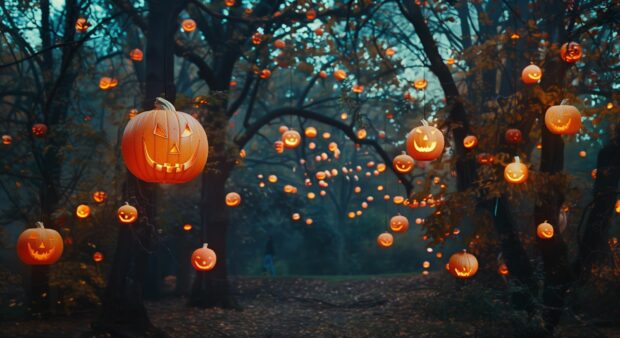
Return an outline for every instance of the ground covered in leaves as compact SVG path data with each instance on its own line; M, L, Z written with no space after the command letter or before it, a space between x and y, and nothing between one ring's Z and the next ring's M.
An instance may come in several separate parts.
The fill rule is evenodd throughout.
M472 282L459 282L438 273L437 276L426 277L418 276L302 278L241 278L234 281L234 289L243 310L201 309L187 307L185 299L172 297L148 304L149 314L154 324L172 337L513 337L526 335L518 321L515 313L502 298L507 293ZM57 317L49 320L9 321L0 321L0 337L78 337L88 330L94 314L84 314L77 317ZM558 337L620 337L620 328L600 327L573 315L567 315L557 333Z

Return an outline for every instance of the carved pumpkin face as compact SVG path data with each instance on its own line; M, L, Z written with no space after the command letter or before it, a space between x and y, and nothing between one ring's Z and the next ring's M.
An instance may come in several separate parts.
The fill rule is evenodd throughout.
M402 233L407 231L409 226L409 222L407 218L401 215L396 215L391 218L390 223L390 229L395 232L398 233ZM402 199L401 202L402 204Z
M427 80L423 79L417 79L419 80L415 80L413 84L415 89L420 90L424 90L427 86Z
M553 237L554 235L554 230L553 226L546 221L544 221L544 222L538 225L537 228L537 234L539 238L544 239L549 239Z
M21 261L29 265L46 265L55 263L61 256L64 248L62 238L58 232L52 229L45 229L41 222L37 222L37 228L26 229L19 237L17 244L17 252Z
M97 251L93 254L92 258L95 263L99 263L103 261L104 257L104 256L101 252Z
M34 136L39 137L43 137L46 135L48 128L45 124L41 123L37 123L32 126L32 132Z
M366 138L367 134L367 131L364 129L360 129L356 131L356 135L359 140Z
M192 224L186 223L188 224L184 224L182 227L183 230L186 231L191 231L193 227Z
M241 204L241 197L238 193L234 192L231 192L226 195L225 200L226 205L231 207L235 207Z
M90 24L87 20L87 19L83 17L80 17L76 20L75 27L76 32L81 33L82 33L86 32L91 25Z
M305 128L305 136L309 138L314 138L317 136L317 132L318 133L316 128L312 126Z
M526 165L520 162L519 156L515 156L515 162L508 164L505 168L504 173L504 177L507 183L518 184L522 183L526 181L528 177L528 169Z
M491 154L485 153L481 153L476 156L476 159L479 164L486 165L493 164L495 160L495 157Z
M534 84L539 83L542 77L542 71L538 66L531 64L524 68L522 72L521 78L524 84Z
M343 81L347 76L346 72L343 70L336 70L333 74L334 78L339 81Z
M396 156L393 161L393 169L399 173L405 174L408 173L412 171L414 166L414 161L412 157L408 155L403 153L403 154Z
M97 191L93 193L92 197L95 202L100 203L104 203L107 198L107 193L103 191Z
M138 62L141 62L143 59L144 54L143 53L139 48L134 48L136 49L131 50L129 54L131 60Z
M278 154L282 154L284 150L284 143L281 141L279 140L274 142L274 148Z
M194 20L190 19L186 19L182 21L182 30L185 32L191 32L195 31L196 27L196 23Z
M284 147L288 149L293 149L299 146L301 142L301 137L300 135L297 131L293 130L288 130L282 134L282 142L284 143Z
M407 146L407 151L415 160L424 161L430 161L439 157L443 151L444 145L444 137L441 131L433 126L429 126L427 122L423 120L423 126L416 127L408 134L406 142Z
M512 129L508 129L505 133L505 139L507 143L512 144L517 144L521 142L522 138L522 134L520 130L515 128L510 128Z
M12 137L10 135L4 134L6 135L2 135L2 143L5 145L10 145L12 142Z
M204 243L202 248L196 249L193 253L191 257L191 263L194 269L201 271L207 271L212 270L215 266L217 261L217 257L214 251L208 248L207 243Z
M79 218L87 218L90 214L90 208L89 206L84 204L81 204L77 206L76 211L76 216Z
M464 147L467 149L471 149L475 147L478 143L477 137L473 135L468 135L464 138L463 143Z
M580 44L575 42L568 42L570 43L565 43L561 46L560 53L562 60L568 63L574 63L580 60L583 54L582 52L582 48Z
M550 132L554 134L571 135L577 133L580 129L582 124L581 121L581 115L575 106L561 104L549 107L545 114L545 125Z
M509 271L507 265L505 263L501 263L498 268L498 272L501 276L505 276L509 275Z
M391 247L393 244L393 238L392 234L386 232L381 234L377 237L377 242L379 246L379 247L386 248Z
M129 121L125 129L122 140L122 155L128 169L137 177L146 182L169 183L183 183L191 180L202 172L207 160L208 152L208 142L206 133L199 122L189 114L175 111L174 105L158 97L158 101L162 103L162 109L157 109L141 113Z
M126 203L125 205L120 207L117 212L117 215L120 222L126 224L130 224L135 222L138 218L138 210L134 207Z
M465 279L473 277L477 273L478 267L478 262L475 256L465 251L455 253L451 256L449 261L446 267L449 272L455 277L461 279Z

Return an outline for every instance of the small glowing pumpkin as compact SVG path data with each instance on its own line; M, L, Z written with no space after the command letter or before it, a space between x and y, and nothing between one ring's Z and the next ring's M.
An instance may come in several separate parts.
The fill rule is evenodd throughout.
M48 130L48 128L45 124L41 123L37 123L32 126L32 132L34 136L39 137L44 137L46 134Z
M526 181L528 177L528 169L526 165L521 162L519 157L515 155L514 161L506 166L504 172L504 177L507 183L518 184L522 183Z
M577 133L581 128L582 124L581 119L581 115L577 108L571 105L564 104L565 101L559 105L552 106L545 112L545 124L548 130L553 134L570 135Z
M528 84L535 84L540 82L542 77L542 70L537 66L533 64L526 66L522 71L521 78L523 83Z
M144 54L141 49L137 48L131 50L129 54L131 60L138 62L144 61L143 60Z
M95 253L94 251L92 258L95 263L99 263L103 261L104 259L104 255L100 251L96 251Z
M414 159L410 156L403 152L403 153L395 157L392 164L395 171L399 173L405 174L410 172L413 170L414 164Z
M476 136L472 135L467 135L463 140L463 144L466 149L471 149L475 147L478 143L478 140Z
M189 33L195 31L197 26L195 21L192 19L186 19L182 21L181 27L183 31Z
M517 144L521 142L522 138L522 134L520 130L515 128L511 128L505 131L505 139L507 143L512 144Z
M104 203L107 198L107 193L103 191L95 191L92 195L93 200L98 203Z
M84 204L81 204L77 206L76 211L75 213L78 218L82 218L83 219L89 217L91 211L89 206Z
M62 236L56 230L44 228L43 222L36 222L36 227L27 229L21 233L17 241L17 254L22 262L29 265L47 265L55 263L61 256L64 248Z
M413 84L414 88L418 90L424 90L427 86L427 80L423 79L417 79L419 80L415 80Z
M120 222L126 224L131 224L135 222L138 218L138 210L127 202L117 210L117 215Z
M296 131L291 129L287 131L282 134L282 142L284 143L284 147L288 149L293 149L298 147L301 143L301 135Z
M215 266L217 261L217 257L215 252L209 248L207 243L203 243L203 247L195 250L192 254L191 259L191 263L194 269L201 271L207 271L212 270Z
M554 235L554 229L552 225L550 224L545 220L545 221L537 226L537 236L542 239L549 239L553 237Z
M465 250L453 254L450 258L448 263L446 266L447 270L455 277L461 279L467 279L473 277L477 273L478 269L478 262L476 257Z
M575 42L569 42L565 43L561 46L560 53L562 60L568 63L574 63L578 61L582 58L583 53L582 48L580 44Z
M238 193L234 192L231 192L226 195L225 200L226 205L230 207L235 207L241 204L241 197Z
M347 76L346 72L343 70L335 70L333 74L334 78L339 81L343 81Z
M415 128L408 133L406 142L407 146L407 151L415 160L424 161L430 161L439 157L444 149L444 137L442 132L438 129L429 125L425 120L421 120L423 125Z
M5 145L10 145L12 142L12 137L10 135L6 134L4 135L2 135L2 143Z
M91 25L86 18L82 17L80 17L76 20L75 27L76 32L81 33L82 33L86 32Z
M304 132L305 136L309 138L314 138L316 137L318 132L316 128L312 126L308 127L307 127Z
M502 276L507 276L509 275L509 271L507 265L505 263L501 263L498 268L498 274Z
M390 229L395 232L398 233L403 233L407 231L409 227L409 222L407 218L406 217L399 214L400 215L393 216L390 220Z
M393 235L387 232L385 232L380 234L377 238L377 242L379 247L384 248L388 248L392 246L393 244L394 238L393 240Z

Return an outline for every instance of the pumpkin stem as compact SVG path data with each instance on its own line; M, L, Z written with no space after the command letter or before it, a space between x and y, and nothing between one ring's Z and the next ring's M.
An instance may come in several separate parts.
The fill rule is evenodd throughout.
M429 125L427 121L423 119L422 118L421 122L424 126L428 126Z
M160 97L157 97L155 100L155 106L164 110L175 111L176 111L174 105L165 99Z
M517 163L521 163L519 156L515 156L514 159L516 164Z
M203 249L207 249L208 248L208 244L206 243L203 244Z
M44 223L40 221L36 221L38 222L35 222L35 225L37 228L44 229Z
M565 98L561 101L560 105L567 105L569 102L567 98Z

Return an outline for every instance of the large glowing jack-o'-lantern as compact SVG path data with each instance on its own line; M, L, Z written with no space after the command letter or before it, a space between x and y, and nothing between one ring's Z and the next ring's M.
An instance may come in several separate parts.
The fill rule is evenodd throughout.
M17 252L21 261L29 265L47 265L55 263L61 257L64 247L61 235L55 230L44 228L43 222L36 222L36 228L31 228L24 231L19 237L17 243Z
M544 221L544 222L538 225L537 228L537 234L539 238L544 239L549 239L553 237L554 235L554 230L553 226L546 221Z
M463 250L462 252L458 252L453 254L450 258L448 263L446 266L447 270L455 277L461 279L465 279L473 277L477 273L478 269L478 262L475 256Z
M515 155L514 159L516 160L512 163L508 164L505 168L504 173L504 177L507 183L518 184L522 183L526 181L528 177L528 169L526 165L521 162L519 157Z
M383 233L381 233L377 238L377 243L379 247L386 248L391 247L393 244L394 238L393 240L393 235L387 232Z
M398 233L403 233L407 231L409 227L409 223L408 219L404 216L400 215L396 215L391 218L390 223L390 229L395 232Z
M444 137L442 132L438 129L429 125L425 120L421 120L423 125L415 128L407 134L406 146L407 144L407 151L415 160L424 161L430 161L439 157L444 149Z
M217 257L215 252L208 248L208 244L204 243L202 248L196 249L193 253L191 257L191 263L194 269L201 271L207 271L212 270L215 266L217 261Z
M226 205L231 207L235 207L241 204L241 197L238 193L234 192L231 192L226 195L225 200Z
M284 144L284 147L288 149L293 149L298 147L301 143L301 135L295 130L291 129L283 133L281 139Z
M120 222L126 224L130 224L135 222L138 218L138 210L127 202L117 210L117 216Z
M534 84L539 83L542 77L542 70L537 66L533 64L531 64L524 68L522 72L521 78L524 84Z
M156 102L161 108L139 114L128 122L122 138L122 155L126 165L130 172L143 181L161 183L183 183L191 180L201 173L207 161L208 153L208 142L206 133L200 123L191 115L181 112L177 112L172 104L164 99L157 97Z
M563 101L560 105L551 106L545 113L545 124L548 130L553 134L570 135L577 133L581 128L582 125L580 112L574 106L565 104L567 101Z

